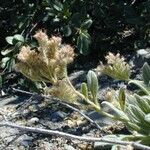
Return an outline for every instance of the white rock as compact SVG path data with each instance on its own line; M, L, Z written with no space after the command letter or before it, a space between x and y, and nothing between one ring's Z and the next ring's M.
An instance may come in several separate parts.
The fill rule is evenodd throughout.
M31 123L31 125L36 123L39 122L39 118L35 117L31 118L28 122L30 125Z

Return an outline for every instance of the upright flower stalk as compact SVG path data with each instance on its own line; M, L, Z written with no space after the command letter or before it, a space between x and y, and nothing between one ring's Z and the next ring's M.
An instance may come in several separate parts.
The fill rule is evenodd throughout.
M52 88L51 89L50 87L46 94L50 94L58 97L62 99L70 100L74 100L78 98L74 91L70 86L70 83L68 83L67 74L67 65L71 63L73 61L74 57L74 50L70 45L62 44L62 41L60 37L53 36L50 38L48 38L47 34L41 30L39 30L33 37L38 41L39 47L36 49L32 49L32 51L30 46L23 46L20 51L17 58L18 58L18 62L16 65L17 70L18 70L28 78L32 80L33 81L50 83L52 84Z

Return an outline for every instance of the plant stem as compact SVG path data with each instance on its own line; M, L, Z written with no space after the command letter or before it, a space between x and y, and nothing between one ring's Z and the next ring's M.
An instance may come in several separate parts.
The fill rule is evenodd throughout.
M83 99L89 104L93 107L94 107L95 110L100 114L108 117L112 119L114 119L114 116L103 111L101 109L99 105L98 103L98 105L94 103L87 98L82 94L76 90L70 81L67 75L66 74L66 79L68 83L72 89L79 97Z
M100 109L100 107L92 102L82 94L76 90L70 81L67 75L66 77L65 77L68 83L72 89L79 97L83 99L88 103L91 104L98 112Z

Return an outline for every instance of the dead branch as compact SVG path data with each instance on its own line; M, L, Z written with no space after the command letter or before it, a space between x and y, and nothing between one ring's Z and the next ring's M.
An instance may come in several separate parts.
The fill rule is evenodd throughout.
M58 131L49 130L40 128L30 127L19 125L12 123L6 122L2 122L1 124L0 122L0 126L10 127L11 128L15 128L22 131L34 133L50 135L60 136L63 137L67 139L75 139L80 141L95 142L103 142L112 144L116 145L120 145L125 146L130 145L135 148L143 150L150 150L150 147L134 142L118 141L120 140L113 139L109 140L111 139L106 139L105 137L99 138L84 136L79 136L66 133Z
M77 112L92 124L100 130L103 131L103 129L94 121L82 112L78 109L72 106L67 103L63 102L59 99L55 97L43 95L39 95L39 96L40 96L46 99L53 100L58 102L62 105L68 108L69 108L74 111ZM13 88L12 90L18 92L30 95L32 96L37 95L39 94L36 93L33 93L25 91L18 89Z

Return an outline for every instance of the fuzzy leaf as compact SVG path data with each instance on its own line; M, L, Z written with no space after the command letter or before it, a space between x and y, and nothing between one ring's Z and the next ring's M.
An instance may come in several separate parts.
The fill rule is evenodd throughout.
M108 107L108 109L109 107L111 111L112 110L116 115L113 116L119 119L117 120L122 120L123 119L125 121L129 120L125 113L117 108L112 104L106 101L105 101L100 104L103 105L104 105Z
M88 98L88 88L86 83L82 83L81 87L81 91L83 95L87 98Z
M150 107L150 96L149 96L146 95L141 97L145 100L146 100L146 101Z
M123 111L124 111L125 105L125 92L123 88L120 88L119 93L119 100L118 98L120 106Z
M150 112L150 106L148 102L148 99L146 99L142 97L135 94L134 97L135 95L136 101L137 103L139 108L145 113L146 113L146 114Z
M128 122L126 125L128 129L129 130L134 131L138 131L142 129L136 124L138 123L134 122L133 123L129 121Z
M133 84L137 86L146 94L150 95L150 88L143 83L143 81L133 80L132 80L128 82L130 83L128 84Z
M135 124L139 124L140 122L139 118L138 118L134 112L132 110L131 105L130 105L127 107L125 112L128 117L129 119L130 117L130 121Z
M19 34L15 34L17 35L11 36L6 37L7 44L8 43L12 45L16 44L18 42L24 42L25 40L23 36Z
M145 122L146 121L150 123L150 113L149 113L145 116L144 120L145 118Z
M3 79L2 81L2 76L0 74L0 88L2 87Z
M136 107L133 105L131 105L131 110L136 116L139 120L143 120L143 119L145 115L145 114L140 108Z
M150 128L150 124L145 121L145 113L139 108L133 105L132 104L130 108L132 112L136 117L139 123L140 124L136 124L141 128L141 132L147 133L147 129L148 131ZM129 116L128 116L129 118L131 117Z
M97 95L99 86L98 85L98 80L96 74L92 71L90 70L87 75L87 81L89 90L90 90L94 100L97 100Z
M146 136L142 138L140 143L144 144L145 145L149 145L150 147L150 136Z
M145 84L148 85L150 80L150 65L149 67L148 63L145 63L143 66L142 71L143 79Z
M127 126L130 130L131 127L131 130L136 130L141 132L145 134L146 133L147 135L147 130L149 130L150 128L149 124L144 120L145 114L138 106L136 103L136 105L134 104L129 104L127 108L126 107L125 112L130 120L130 122L128 122Z

